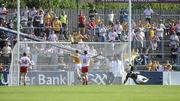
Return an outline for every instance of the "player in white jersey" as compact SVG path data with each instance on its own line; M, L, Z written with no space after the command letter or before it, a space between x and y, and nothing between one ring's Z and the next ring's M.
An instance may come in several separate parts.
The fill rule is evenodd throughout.
M90 58L87 54L87 51L84 51L84 55L81 56L81 60L82 66L81 70L82 74L83 85L86 85L84 84L88 85L88 68L90 64Z
M23 76L23 81L24 87L26 84L25 78L26 76L28 71L28 67L29 69L32 64L31 60L30 59L25 52L24 54L23 52L23 55L20 59L19 64L20 62L20 85L21 83L21 76Z
M128 78L132 78L135 83L138 84L144 84L148 82L150 78L148 78L144 76L134 72L134 67L130 65L131 67L131 68L130 72L126 75L126 79L124 80L124 84L127 82Z
M87 51L84 51L84 55L81 56L81 62L82 66L81 71L82 75L83 85L88 85L88 69L90 64L91 58L94 58L100 55L101 55L101 54L94 56L92 56L92 57L88 55Z

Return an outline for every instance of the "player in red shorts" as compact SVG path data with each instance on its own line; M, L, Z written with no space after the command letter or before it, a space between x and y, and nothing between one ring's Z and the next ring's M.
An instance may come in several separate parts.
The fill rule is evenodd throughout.
M88 85L88 69L90 62L90 58L87 54L87 51L84 51L84 55L81 56L81 60L82 66L81 70L82 74L83 85Z
M81 62L82 66L81 71L82 75L83 85L88 85L88 70L90 63L91 58L94 58L100 55L101 55L101 54L91 57L88 55L87 51L84 51L84 55L81 56L80 59L81 57Z
M25 52L24 54L23 52L23 55L20 59L19 64L20 62L20 82L19 80L21 86L21 76L23 76L23 81L24 87L26 85L26 81L25 80L28 70L28 67L29 69L32 64L31 60L30 59Z

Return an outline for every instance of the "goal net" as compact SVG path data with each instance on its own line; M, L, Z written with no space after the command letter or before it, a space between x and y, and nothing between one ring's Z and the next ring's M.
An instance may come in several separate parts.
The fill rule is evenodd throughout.
M70 56L69 54L71 54L75 53L75 50L78 50L82 55L84 50L88 51L88 56L89 54L91 58L92 57L90 64L89 71L92 72L113 72L114 75L118 77L122 77L122 79L125 74L126 61L128 61L127 55L128 57L128 43L85 43L73 44L66 42L64 43L60 42L62 43L56 42L58 43L50 42L21 42L20 45L20 54L21 56L23 52L26 52L31 59L33 64L32 69L29 71L47 71L45 72L52 71L63 71L65 72L74 71L74 67L73 60ZM12 53L12 60L10 69L9 84L10 86L17 85L18 85L19 79L19 72L17 58L17 46L15 46ZM72 80L74 80L72 76L67 77ZM118 62L116 61L118 64L115 63L115 60L118 60Z

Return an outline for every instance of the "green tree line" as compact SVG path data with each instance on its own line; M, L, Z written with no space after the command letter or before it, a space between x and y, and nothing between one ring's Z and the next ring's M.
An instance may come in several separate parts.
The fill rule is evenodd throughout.
M30 7L30 8L34 6L38 8L38 7L47 8L53 8L70 9L76 9L78 7L80 9L89 9L93 6L94 6L98 9L123 9L128 7L128 4L126 3L101 3L83 2L79 2L79 0L20 0L21 2L21 8L24 8L26 6ZM161 3L163 4L157 3L153 3L149 4L145 3L134 3L136 4L132 4L133 9L143 9L147 7L147 5L152 5L150 6L154 9L162 9L167 10L169 9L180 10L180 4L175 4ZM9 8L16 8L17 4L17 0L0 0L1 5L2 4L4 4Z

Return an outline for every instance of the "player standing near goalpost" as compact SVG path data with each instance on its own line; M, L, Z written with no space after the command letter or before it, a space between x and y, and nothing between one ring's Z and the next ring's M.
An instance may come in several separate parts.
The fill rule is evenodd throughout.
M94 58L101 55L101 54L94 56L92 56L92 57L88 55L87 51L84 51L84 53L81 57L81 61L82 65L81 72L83 74L81 74L83 82L83 85L88 85L88 69L90 64L91 58Z
M81 56L82 68L81 69L82 75L83 85L88 85L88 68L90 64L90 58L87 54L87 51L84 51L84 55Z
M81 80L81 71L80 73L81 68L81 64L80 55L78 49L77 51L76 49L75 54L70 54L70 55L73 59L75 72L76 73L79 80Z
M23 52L23 55L20 59L19 64L20 62L20 81L19 82L21 86L21 76L23 76L23 81L24 87L26 85L26 81L25 80L28 70L28 68L30 68L32 64L31 60L30 59L25 52L24 54Z

